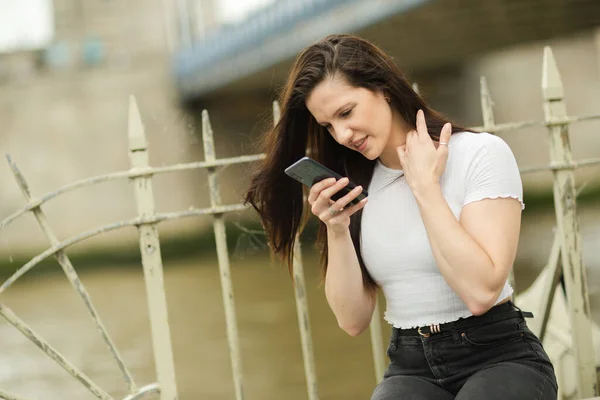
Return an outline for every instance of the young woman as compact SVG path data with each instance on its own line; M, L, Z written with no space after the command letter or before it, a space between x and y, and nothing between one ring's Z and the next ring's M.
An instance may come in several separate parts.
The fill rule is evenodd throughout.
M517 251L522 207L522 185L515 158L504 141L488 133L476 133L450 124L442 115L431 109L413 89L389 57L371 43L351 35L331 35L304 49L297 59L281 97L281 119L262 142L266 157L254 174L246 199L260 214L272 251L292 265L292 251L297 232L304 226L302 185L285 175L283 170L306 154L345 177L339 180L332 178L313 185L307 197L311 212L320 219L319 236L327 300L341 328L354 337L370 326L378 287L384 291L387 307L385 318L393 327L388 352L390 364L381 383L374 390L372 399L487 399L556 399L557 387L553 367L538 338L528 329L523 312L510 301L513 290L506 281ZM348 183L348 178L360 186L335 202L330 198ZM370 197L354 205L350 203L362 190L366 188Z

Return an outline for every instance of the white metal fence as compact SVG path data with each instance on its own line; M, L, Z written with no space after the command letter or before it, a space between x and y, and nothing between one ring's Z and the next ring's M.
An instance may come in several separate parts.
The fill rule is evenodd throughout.
M161 221L212 214L220 274L236 400L244 399L244 385L234 297L224 219L226 213L243 211L246 207L240 204L225 205L221 203L216 171L221 167L234 164L254 162L263 158L263 154L221 159L216 158L212 129L207 111L202 112L202 131L205 161L154 168L149 166L146 136L135 99L131 96L128 129L131 169L78 181L39 197L32 196L25 179L11 158L7 157L14 176L26 200L26 205L0 222L0 230L27 213L33 213L51 246L22 266L0 286L0 294L28 271L47 258L54 256L90 313L129 390L129 394L123 400L140 399L146 395L160 393L161 400L174 400L178 398L164 286L162 261L157 226ZM544 53L542 88L545 120L503 124L495 124L491 97L485 79L481 79L481 101L484 126L474 128L495 133L533 126L546 126L549 134L551 163L544 166L520 169L522 174L551 169L554 177L554 199L557 227L554 242L547 266L553 278L548 282L538 313L543 318L537 333L543 338L556 287L562 273L565 282L577 369L578 398L599 396L591 334L590 310L585 271L582 260L576 205L577 194L573 172L576 168L600 164L600 158L573 161L570 150L568 127L572 123L585 120L600 119L600 115L573 117L566 115L562 83L551 49L547 47ZM66 252L67 247L91 237L129 226L136 226L139 231L139 241L147 294L157 381L139 387L123 361ZM47 201L72 190L117 179L130 179L134 185L138 217L100 227L61 241L55 236L41 207ZM183 171L191 169L207 169L211 203L209 208L159 214L155 212L152 182L153 175ZM319 399L300 244L298 239L294 252L294 267L295 293L308 396L310 400ZM0 301L0 315L42 350L98 398L108 400L113 398L71 363L21 320L4 304ZM379 306L376 307L370 329L376 383L382 378L385 366ZM16 394L8 393L0 389L0 398L11 400L25 400ZM273 103L274 122L279 119L279 105Z

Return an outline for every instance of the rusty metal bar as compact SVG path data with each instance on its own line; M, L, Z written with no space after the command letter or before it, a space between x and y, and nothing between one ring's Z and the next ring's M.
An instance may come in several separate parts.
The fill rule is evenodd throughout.
M539 326L536 326L536 333L541 341L543 341L545 336L551 309L556 291L557 286L559 282L562 271L562 266L560 256L560 252L561 241L558 228L555 232L553 244L551 250L549 260L544 270L548 270L545 285L538 310L541 317Z
M382 330L379 304L379 300L376 296L376 300L372 317L371 322L369 327L370 331L371 343L373 358L376 383L381 382L386 368L386 364L384 356L385 350L382 337Z
M161 174L162 173L170 173L195 169L214 167L225 167L236 164L254 162L264 158L264 154L246 155L236 157L219 159L212 162L203 161L162 167L149 167L97 176L80 180L64 186L55 191L47 193L37 198L33 198L23 207L0 222L0 230L25 213L32 210L50 200L60 195L74 190L83 187L121 179Z
M226 232L223 214L213 214L213 225L216 242L218 259L226 321L228 339L236 400L243 400L244 396L242 366L238 332L235 309L233 288L231 276L229 258L226 239ZM213 133L209 118L208 113L205 109L202 113L202 131L205 159L208 163L216 160ZM208 181L210 193L211 206L216 207L220 205L221 200L215 167L208 167Z
M550 164L536 167L531 167L520 169L521 174L524 174L549 170L551 171L566 170L576 169L576 168L592 166L600 163L600 158L592 158L578 161L572 161L567 163L561 162L551 162Z
M79 370L37 334L15 315L13 311L3 304L0 303L0 315L18 330L52 359L68 373L81 383L93 394L99 399L106 400L114 400L111 396L99 387L82 372Z
M153 383L142 387L137 390L136 393L131 394L125 397L123 400L139 400L149 394L160 394L160 388L158 384L157 383Z
M17 395L4 391L0 389L0 399L5 400L29 400Z
M10 287L15 281L38 264L63 249L94 236L104 233L130 226L138 226L146 224L154 224L159 222L187 217L216 214L245 210L250 207L240 204L203 209L192 209L180 212L157 214L150 216L138 217L127 221L123 221L110 224L91 230L82 233L65 240L39 254L21 267L0 286L0 294Z
M78 188L115 180L124 178L128 178L188 170L193 169L224 166L240 163L244 163L253 162L264 158L265 154L259 154L254 156L250 155L217 160L213 163L201 162L175 165L170 167L148 168L143 171L130 171L114 173L81 180L65 186L55 191L47 193L39 197L31 199L27 205L10 215L0 222L0 230L7 226L14 220L50 200L62 194ZM554 170L568 168L576 168L592 166L600 163L600 158L592 158L578 161L572 161L570 164L558 163L520 169L521 174L550 170ZM487 132L493 132L493 130L488 129Z
M495 125L495 119L493 111L494 103L487 83L487 79L483 76L480 79L480 99L482 112L483 124L483 131L489 132L491 128ZM512 296L513 300L516 298L517 294L515 279L514 274L514 268L510 268L508 279L510 285L513 289L513 294Z
M55 254L57 260L75 291L78 293L89 312L110 352L115 360L128 386L129 392L132 393L136 391L136 385L130 372L125 365L122 358L119 353L103 323L85 287L81 281L67 254L61 250ZM42 230L52 246L55 246L60 243L58 239L50 226L45 214L39 206L32 211ZM28 202L31 198L31 194L25 179L14 161L7 156L9 164L17 182L23 194Z
M158 231L155 224L143 224L138 226L140 241L140 248L146 288L156 372L158 381L161 389L160 394L160 400L178 400L170 331L169 329L167 303L164 285L163 270ZM129 155L132 169L143 169L148 167L149 159L145 132L135 98L131 95L129 107L128 125ZM140 217L151 216L155 213L151 176L139 176L133 179L137 212Z
M576 190L573 169L554 170L554 195L555 211L561 247L561 258L565 281L574 352L577 365L577 398L592 397L598 395L597 378L593 348L590 309L586 273L583 263L580 242L580 236L576 205ZM544 49L542 83L544 114L547 122L567 117L562 81L551 48L547 46ZM569 164L572 160L567 123L558 125L553 125L548 128L550 143L550 157L553 162Z
M554 238L548 262L542 270L547 271L547 275L545 284L541 298L541 302L538 307L539 315L541 315L541 319L537 324L535 318L532 322L532 328L541 341L544 340L548 324L549 318L557 287L559 283L562 272L562 266L560 256L560 247L561 243L558 229L554 229ZM577 196L580 193L585 185L582 185L577 192Z
M293 252L293 271L294 289L301 342L305 374L308 396L309 400L318 400L318 392L316 372L313 344L311 333L307 295L300 239L300 235L296 234ZM274 100L273 105L273 118L274 124L278 124L280 117L280 108L278 102ZM307 203L305 198L303 204Z
M314 352L310 326L309 313L305 280L303 265L301 255L301 245L298 234L295 242L293 260L294 292L295 294L297 313L302 346L302 350L307 389L309 400L319 400L318 392Z
M561 125L593 120L600 119L600 115L590 115L586 116L573 116L557 117L547 120L540 121L536 120L530 121L525 121L513 123L507 123L499 124L488 127L481 126L471 127L471 129L479 131L486 130L495 133L506 131L511 131L519 129L535 127L548 127L556 125Z

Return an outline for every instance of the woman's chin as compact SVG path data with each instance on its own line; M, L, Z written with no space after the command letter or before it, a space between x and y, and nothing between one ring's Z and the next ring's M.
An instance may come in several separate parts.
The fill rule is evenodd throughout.
M378 158L379 156L380 155L376 153L378 152L373 151L373 149L368 149L362 153L361 154L366 158L372 161Z
M370 153L363 153L363 156L368 159L372 161L373 160L377 157L374 157L370 156Z

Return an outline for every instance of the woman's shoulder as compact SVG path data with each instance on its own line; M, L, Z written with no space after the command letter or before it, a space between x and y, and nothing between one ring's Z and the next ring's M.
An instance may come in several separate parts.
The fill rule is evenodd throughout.
M465 131L454 133L451 137L449 145L459 150L468 151L476 151L485 148L503 147L508 146L502 138L487 132L476 132Z
M484 156L495 155L500 155L514 157L512 151L506 142L500 137L487 132L473 132L466 131L454 133L451 137L449 144L450 155L451 153L464 161L471 160Z

